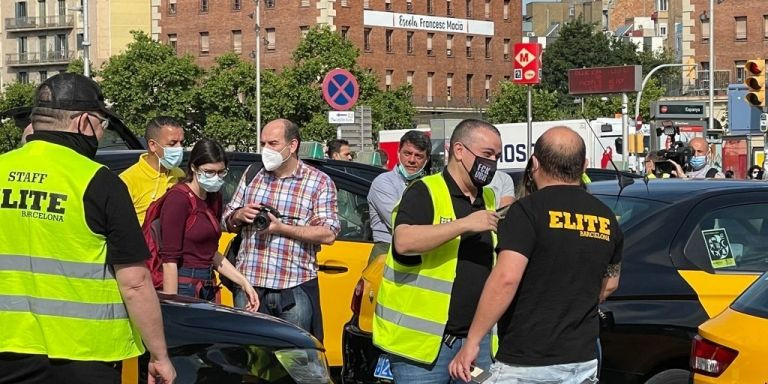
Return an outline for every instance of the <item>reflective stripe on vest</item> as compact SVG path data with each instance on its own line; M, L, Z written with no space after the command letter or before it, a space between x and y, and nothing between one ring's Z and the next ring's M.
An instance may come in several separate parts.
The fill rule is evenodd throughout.
M458 251L461 237L457 236L438 247L421 255L421 263L417 265L406 265L399 263L393 258L391 250L387 257L382 280L379 290L373 325L373 340L375 345L387 352L427 364L434 362L439 352L448 317L451 294L456 271ZM449 190L442 173L421 178L427 188L432 200L434 216L432 221L434 225L456 220ZM482 192L486 209L494 211L495 199L492 189L485 187ZM395 222L398 206L394 209L392 222ZM493 243L496 244L496 234L492 233Z
M113 272L106 264L106 237L100 234L93 233L86 221L83 195L97 171L103 166L63 146L35 139L19 149L0 155L0 222L6 224L0 234L0 324L3 334L0 338L0 351L28 354L39 354L54 358L74 360L117 361L140 355L144 350L138 331L131 323Z

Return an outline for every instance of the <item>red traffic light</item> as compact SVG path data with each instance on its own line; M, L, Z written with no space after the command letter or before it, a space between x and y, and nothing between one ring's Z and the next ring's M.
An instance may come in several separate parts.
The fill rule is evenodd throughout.
M755 61L748 61L745 66L746 71L751 75L757 75L761 73L763 69L760 65L760 64Z

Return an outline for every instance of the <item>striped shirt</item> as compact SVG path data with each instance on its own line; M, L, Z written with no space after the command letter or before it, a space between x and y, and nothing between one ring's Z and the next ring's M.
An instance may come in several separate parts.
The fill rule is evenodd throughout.
M301 218L297 220L282 219L288 224L303 226L326 226L336 235L340 232L340 224L337 213L337 193L335 185L329 176L299 160L296 170L289 177L277 178L273 172L268 172L263 169L256 174L249 186L245 186L245 175L240 181L231 201L226 205L223 215L223 223L237 209L249 204L264 204L276 208L281 214ZM320 244L311 244L281 235L258 233L252 225L247 225L242 228L243 240L238 254L236 267L250 282L253 286L272 289L284 289L296 286L317 277L317 262L316 255L320 248Z

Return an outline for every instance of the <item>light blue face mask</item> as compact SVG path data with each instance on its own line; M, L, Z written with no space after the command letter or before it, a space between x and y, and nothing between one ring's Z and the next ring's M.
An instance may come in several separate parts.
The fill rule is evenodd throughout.
M181 164L183 157L183 147L163 147L163 157L159 157L159 162L165 169L169 170L177 167Z
M699 170L703 168L706 164L706 156L693 156L689 162L689 163L693 169L694 170Z
M399 174L408 181L412 181L416 179L417 179L423 175L423 167L418 171L412 174L409 174L407 170L404 168L402 164L397 164L396 168Z
M224 179L216 175L210 177L206 176L204 172L196 171L198 182L201 188L207 192L214 193L220 190L224 183Z

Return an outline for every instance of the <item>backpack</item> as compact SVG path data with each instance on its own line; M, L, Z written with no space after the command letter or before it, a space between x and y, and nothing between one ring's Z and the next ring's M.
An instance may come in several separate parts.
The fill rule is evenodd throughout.
M189 231L196 221L196 216L194 213L197 208L197 199L193 192L184 184L177 184L170 189L161 197L157 200L151 203L147 210L142 228L143 235L150 252L150 258L145 262L150 271L153 284L156 289L161 289L163 280L162 261L159 255L159 247L162 239L160 219L161 210L166 198L172 193L184 193L188 198L190 205L190 210L185 223L185 232Z
M242 241L241 229L241 230L231 241L224 255L229 262L234 266L236 266L237 258ZM245 186L247 192L250 184L258 173L263 167L263 163L253 163L246 169L244 177L245 179ZM221 284L233 293L236 284L229 279L222 275L219 276Z

